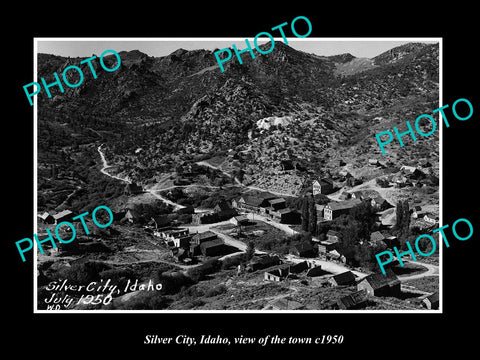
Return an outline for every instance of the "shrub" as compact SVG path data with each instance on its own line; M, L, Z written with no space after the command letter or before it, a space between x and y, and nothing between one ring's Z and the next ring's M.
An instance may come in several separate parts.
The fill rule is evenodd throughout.
M67 268L63 268L59 273L60 276L63 277L73 284L86 285L92 282L100 279L100 273L105 270L110 269L110 266L102 262L98 261L89 261L82 263L74 263L71 267Z
M205 294L205 297L213 297L221 294L226 292L228 289L224 284L220 284L210 289L209 288Z

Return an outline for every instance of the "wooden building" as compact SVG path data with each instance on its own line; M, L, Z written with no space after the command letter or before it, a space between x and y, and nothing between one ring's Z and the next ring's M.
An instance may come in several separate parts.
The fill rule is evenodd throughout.
M435 310L439 308L439 292L437 291L426 297L422 300L422 301L427 309L434 310Z
M338 217L343 214L348 214L352 208L360 204L361 204L361 200L357 199L348 200L339 202L330 202L325 206L324 211L324 220L330 221Z
M289 254L294 255L298 257L313 257L317 254L315 254L315 250L311 244L312 243L310 243L306 241L299 244L292 246L289 251Z
M323 179L316 180L312 182L312 192L314 196L318 194L329 194L333 192L333 183L332 179L326 178L321 178Z
M356 279L355 280L355 276L351 271L347 271L333 276L327 281L333 286L350 285L351 285L355 283Z
M199 246L200 246L200 250L203 255L206 256L217 256L225 254L227 248L225 245L223 240L219 238L215 238L217 239L202 242Z
M369 275L360 281L357 285L357 290L365 290L368 295L375 296L398 296L401 292L400 281L391 269L386 269L386 274L376 273Z
M338 308L342 310L359 309L364 307L367 303L367 292L364 290L360 290L353 293L343 297L337 300L337 304Z

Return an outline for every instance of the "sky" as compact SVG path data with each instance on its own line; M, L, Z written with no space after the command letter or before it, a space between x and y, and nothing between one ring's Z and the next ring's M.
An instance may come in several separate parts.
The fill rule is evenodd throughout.
M78 57L89 57L93 54L100 55L104 50L111 49L118 52L125 51L138 50L150 56L158 57L165 56L180 48L188 50L201 49L211 50L232 47L233 43L240 50L246 47L245 38L205 38L201 39L187 38L160 38L153 40L149 38L104 38L100 39L90 38L60 38L56 39L50 38L36 38L38 52L63 56ZM438 41L427 41L433 39L419 38L364 38L360 39L348 38L308 38L300 39L287 37L288 45L297 50L322 56L326 56L349 53L356 57L363 57L372 58L392 48L411 42L433 43ZM282 38L275 38L275 42L283 42ZM249 40L253 48L253 38ZM258 44L262 43L259 38Z

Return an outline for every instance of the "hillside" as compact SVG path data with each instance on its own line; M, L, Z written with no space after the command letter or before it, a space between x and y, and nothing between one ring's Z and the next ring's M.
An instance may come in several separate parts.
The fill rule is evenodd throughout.
M58 156L58 149L103 142L107 158L122 174L142 183L154 182L184 162L193 162L217 156L224 157L230 151L232 157L223 163L230 173L245 172L245 183L276 187L277 178L283 188L295 193L305 178L338 172L338 159L361 167L371 157L400 164L413 162L420 157L438 156L438 134L405 147L391 150L386 156L381 155L373 134L404 122L438 107L438 45L413 43L394 48L371 59L357 58L350 54L319 56L298 51L280 42L276 42L274 51L266 55L257 54L255 59L245 57L242 66L236 60L225 63L225 73L219 70L212 51L202 50L188 51L180 48L167 56L156 58L137 51L121 52L122 66L114 73L105 73L97 63L98 78L93 80L85 63L82 67L86 75L84 83L76 89L66 88L65 94L55 93L53 99L39 95L39 127L42 137L39 142L39 157L48 169L53 163L62 168L64 160ZM66 66L79 63L82 59L38 54L38 75L48 78L54 72L61 73ZM283 125L259 128L256 122L269 117L288 117L289 121ZM286 169L285 163L297 163L294 171Z

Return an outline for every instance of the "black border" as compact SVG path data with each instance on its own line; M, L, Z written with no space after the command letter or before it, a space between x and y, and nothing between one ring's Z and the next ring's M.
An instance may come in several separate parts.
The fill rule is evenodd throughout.
M10 110L3 120L7 129L3 140L7 201L5 220L6 235L2 245L8 267L4 272L7 305L3 311L15 314L5 344L13 349L24 349L27 342L36 352L59 356L66 349L71 353L93 356L149 352L161 357L167 352L197 354L204 349L212 356L225 350L255 354L272 351L272 347L247 346L237 347L213 346L195 347L155 345L143 345L145 334L172 336L183 334L194 336L205 334L228 336L263 336L267 334L313 337L324 334L342 334L345 338L343 345L303 346L278 345L273 348L285 354L311 352L319 356L329 354L341 355L347 352L377 356L405 351L405 357L418 352L430 355L437 349L446 349L458 344L462 349L473 348L473 332L467 325L475 312L475 262L478 249L478 215L473 210L478 194L475 187L477 161L475 148L478 96L472 89L478 73L476 49L474 8L457 2L448 9L434 8L420 9L418 4L403 4L383 3L379 8L373 4L341 5L326 6L320 3L295 9L285 4L277 3L262 11L257 4L251 7L244 3L226 4L203 3L198 10L184 3L183 9L175 9L159 3L154 5L139 4L135 9L133 4L112 3L105 9L88 4L72 6L48 4L41 9L19 9L14 13L19 25L3 29L7 38L2 64L7 77L4 107ZM33 231L33 109L25 99L22 86L33 80L33 37L170 37L249 37L300 15L307 16L313 24L312 37L443 37L443 104L452 104L457 98L468 98L474 106L474 116L466 122L452 121L450 129L444 129L443 200L444 224L450 224L464 216L474 224L474 237L464 242L453 240L449 249L444 249L444 314L169 314L33 314L33 262L31 257L23 264L13 242L32 235Z

